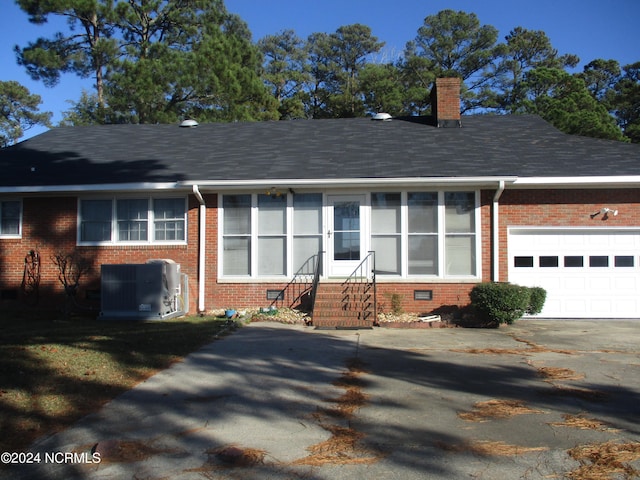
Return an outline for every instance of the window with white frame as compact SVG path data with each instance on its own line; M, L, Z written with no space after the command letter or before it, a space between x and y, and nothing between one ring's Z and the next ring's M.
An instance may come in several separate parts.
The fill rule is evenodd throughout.
M401 205L401 193L371 193L371 250L376 251L376 271L380 274L401 275L401 246L402 238Z
M148 233L149 203L147 199L116 199L117 242L148 241Z
M186 240L186 235L185 228L186 224L185 217L185 203L184 199L178 198L158 198L153 200L154 230L155 241L182 241Z
M376 252L376 271L381 276L406 278L421 277L449 278L462 277L476 277L478 273L478 224L477 191L418 191L404 192L372 192L368 198L370 232L366 232L370 249ZM223 277L269 278L294 275L308 259L323 249L323 197L322 193L268 194L227 194L221 196L221 273Z
M378 274L412 277L417 276L454 277L475 277L477 273L476 192L463 191L459 192L430 192L371 193L371 247L376 253L376 269Z
M476 275L476 249L475 194L471 192L445 192L445 257L446 261L445 272L446 276L471 276Z
M258 203L258 234L257 251L258 259L257 264L259 276L280 275L287 275L287 267L287 199L287 195L274 195L260 194L257 199Z
M173 242L182 243L186 241L186 199L182 197L163 198L145 197L125 197L121 198L80 199L79 206L79 243L138 243Z
M232 277L276 277L293 275L312 256L317 254L322 248L322 194L316 193L290 194L252 194L222 195L222 275Z
M318 254L322 249L322 235L323 227L322 204L322 194L318 193L307 193L299 194L293 194L293 265L294 273L298 271L301 267L306 266L304 273L310 272L310 267L306 262L314 255Z
M22 202L19 200L0 200L0 237L19 237L21 234L22 206Z
M439 275L439 238L438 205L439 201L437 192L409 192L407 196L408 254L408 275Z
M252 195L224 195L223 200L224 223L223 228L223 275L228 276L248 276L251 272L251 235L252 229L251 225Z

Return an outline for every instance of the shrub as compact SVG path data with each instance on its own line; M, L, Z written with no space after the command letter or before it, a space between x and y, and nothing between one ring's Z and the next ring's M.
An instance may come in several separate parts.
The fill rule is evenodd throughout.
M540 287L531 287L530 290L530 298L529 305L526 311L527 314L531 315L535 315L541 312L545 302L546 298L546 290Z
M399 315L403 313L402 303L403 297L401 294L395 293L391 293L393 294L388 294L389 300L390 298L391 308L391 312L395 315Z
M535 314L540 312L546 297L546 291L539 287L532 288L506 283L482 283L475 286L470 293L471 303L480 320L490 325L496 326L503 323L511 324L524 314Z

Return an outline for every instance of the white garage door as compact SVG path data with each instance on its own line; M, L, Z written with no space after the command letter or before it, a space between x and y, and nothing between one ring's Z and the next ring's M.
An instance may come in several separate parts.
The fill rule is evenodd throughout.
M539 317L552 318L640 318L640 230L596 229L534 229L510 228L508 236L508 256L509 260L508 279L511 283L528 286L540 286L547 290L547 298L544 308Z

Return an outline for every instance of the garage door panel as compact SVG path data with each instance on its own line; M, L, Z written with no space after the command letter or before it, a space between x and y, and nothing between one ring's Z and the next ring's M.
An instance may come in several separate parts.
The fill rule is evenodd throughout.
M582 247L586 245L588 241L584 236L578 235L563 235L562 238L563 242L562 243L563 246L568 247L574 249L577 247Z
M625 275L614 278L614 283L615 293L620 294L625 294L638 292L638 278L635 276Z
M543 287L547 292L547 300L539 317L580 318L598 317L603 318L640 318L640 229L561 229L557 228L541 229L510 228L508 237L509 281L522 285ZM515 257L531 259L527 262L516 262Z
M540 283L543 287L543 288L552 289L559 289L562 287L562 283L563 283L561 278L545 277L544 277Z
M535 239L540 247L555 248L561 244L561 240L558 236L550 235L540 235Z
M587 288L592 292L601 292L606 291L607 293L611 291L611 279L607 277L601 277L597 276L599 277L594 277L588 280L588 284Z
M640 307L638 301L630 300L619 300L615 302L615 310L616 316L622 316L626 312L633 311L637 311Z
M563 304L559 299L553 298L548 296L545 302L545 304L544 308L549 310L552 311L559 312L563 308Z
M562 279L561 284L561 291L567 293L571 293L575 292L582 293L586 288L586 279L575 275L572 275Z
M597 250L602 247L607 248L611 246L609 235L592 235L587 237L584 237L586 241L585 243L587 248L593 249Z
M588 311L588 307L587 302L584 298L578 299L565 298L561 301L559 298L548 305L550 311L561 311L565 314L569 312L583 314L584 316Z

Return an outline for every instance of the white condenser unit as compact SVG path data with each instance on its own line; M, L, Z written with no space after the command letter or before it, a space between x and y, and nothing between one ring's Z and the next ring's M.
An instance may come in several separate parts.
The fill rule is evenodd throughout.
M151 260L144 264L102 264L101 269L101 309L100 318L106 320L162 320L182 316L188 312L188 291L187 276L180 273L180 265L171 260L161 259Z

